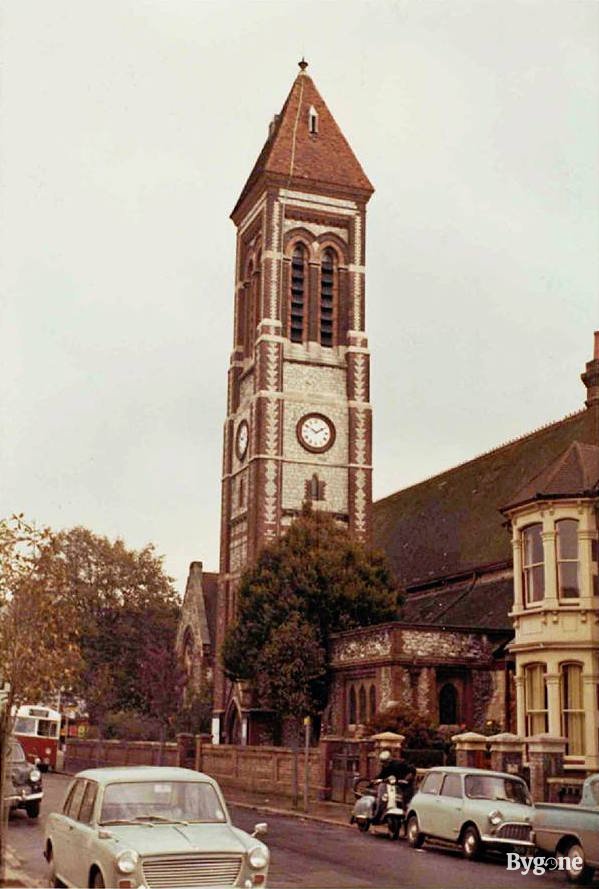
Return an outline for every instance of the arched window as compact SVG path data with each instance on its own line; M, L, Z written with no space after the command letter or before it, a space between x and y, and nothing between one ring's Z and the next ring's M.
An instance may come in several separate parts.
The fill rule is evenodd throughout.
M357 722L357 708L356 693L355 688L352 684L349 691L349 719L348 721L350 725L355 725Z
M252 332L251 330L252 342L256 335L256 329L261 320L261 251L257 252L255 268L252 277L251 285L252 297Z
M323 253L321 263L320 322L320 341L322 346L329 347L333 346L334 340L335 309L337 285L337 272L336 255L332 249L326 248Z
M578 535L578 521L573 519L562 519L555 522L556 532L558 586L559 598L578 598L580 594Z
M243 324L244 348L244 354L247 355L251 352L253 307L252 299L253 295L252 286L254 267L253 261L250 261L247 268L246 279L244 283Z
M567 738L567 755L585 755L585 715L583 703L582 665L575 663L563 663L560 668L560 688L562 716L561 721L563 736Z
M441 688L439 694L439 723L443 725L455 725L459 722L458 709L458 697L456 687L451 683L446 683Z
M308 115L309 121L309 131L311 135L316 135L318 132L318 114L314 106L310 106Z
M367 722L367 700L365 688L361 684L359 691L358 699L359 707L359 722L362 724Z
M526 732L528 736L548 732L548 714L547 691L545 681L546 668L544 664L532 664L524 667L524 678L526 725Z
M544 599L545 578L544 573L544 556L541 523L534 523L523 529L522 533L523 555L523 582L525 602L528 606Z
M292 342L302 343L304 338L304 324L306 297L306 281L307 277L306 260L306 248L301 244L297 244L294 249L292 257L291 268L290 313L289 337Z
M369 715L371 720L373 719L376 713L376 689L374 684L371 684L369 692Z

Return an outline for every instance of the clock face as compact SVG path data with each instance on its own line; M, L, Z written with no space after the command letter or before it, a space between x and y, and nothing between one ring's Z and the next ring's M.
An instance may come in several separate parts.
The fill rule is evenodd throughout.
M335 428L331 420L321 414L312 413L301 418L297 426L297 432L298 438L303 447L314 452L323 452L333 445L335 438Z
M236 443L237 457L238 455L239 460L243 460L247 450L249 439L249 430L247 422L244 420L239 425L237 430Z

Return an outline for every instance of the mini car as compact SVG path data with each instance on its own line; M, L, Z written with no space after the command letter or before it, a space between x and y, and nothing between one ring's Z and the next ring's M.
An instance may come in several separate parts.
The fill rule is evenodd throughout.
M44 854L49 864L51 885L78 887L112 887L116 889L180 889L187 887L213 886L253 888L265 886L269 862L269 850L257 837L266 833L266 824L257 824L252 836L232 825L219 785L205 774L182 768L140 766L90 769L77 774L70 785L61 811L49 814L46 824Z
M8 793L6 800L10 810L24 809L30 818L38 818L41 802L43 797L42 784L42 776L38 767L28 762L21 744L16 739L11 739L9 752L7 773L8 779Z
M460 845L466 858L473 859L481 856L487 848L508 850L535 848L531 833L533 805L527 786L521 778L505 773L456 767L439 767L428 771L410 803L407 822L407 839L412 847L419 848L427 838L450 841Z

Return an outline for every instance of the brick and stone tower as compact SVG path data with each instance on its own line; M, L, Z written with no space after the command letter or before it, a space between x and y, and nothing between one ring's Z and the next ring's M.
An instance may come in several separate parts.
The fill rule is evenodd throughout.
M371 407L369 401L369 355L365 327L365 212L373 188L302 63L281 113L271 122L267 140L231 214L237 230L234 318L234 345L229 368L227 415L224 427L219 608L217 648L235 612L236 588L241 571L255 559L263 545L280 534L298 513L304 500L311 499L314 507L330 511L359 537L369 539L371 519ZM267 717L254 710L241 689L232 687L216 668L213 737L253 744L267 739Z

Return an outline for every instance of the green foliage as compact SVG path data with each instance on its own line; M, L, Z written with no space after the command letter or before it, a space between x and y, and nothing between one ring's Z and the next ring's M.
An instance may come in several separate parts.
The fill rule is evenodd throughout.
M397 594L391 573L383 555L369 550L328 514L306 508L281 538L263 550L255 565L242 578L238 592L238 619L227 632L221 654L224 671L230 679L251 681L262 704L273 707L280 716L312 713L322 709L326 700L329 637L333 633L392 620L397 616Z
M396 704L390 707L380 711L376 714L367 727L368 734L375 734L386 731L391 731L405 736L404 748L421 749L429 749L442 743L442 739L436 727L430 718L421 714L416 708L401 704Z
M134 711L109 711L105 717L103 727L103 738L135 741L160 741L162 732L162 727L159 720ZM98 736L97 727L91 727L88 733L88 737L93 738Z
M164 573L161 557L157 556L151 544L138 551L127 549L122 540L111 541L81 526L57 534L57 543L66 573L69 597L75 608L80 629L80 646L84 664L76 690L86 699L91 719L102 728L106 714L112 711L126 711L149 712L149 699L145 665L151 645L167 651L173 648L178 616L178 600L170 578Z

